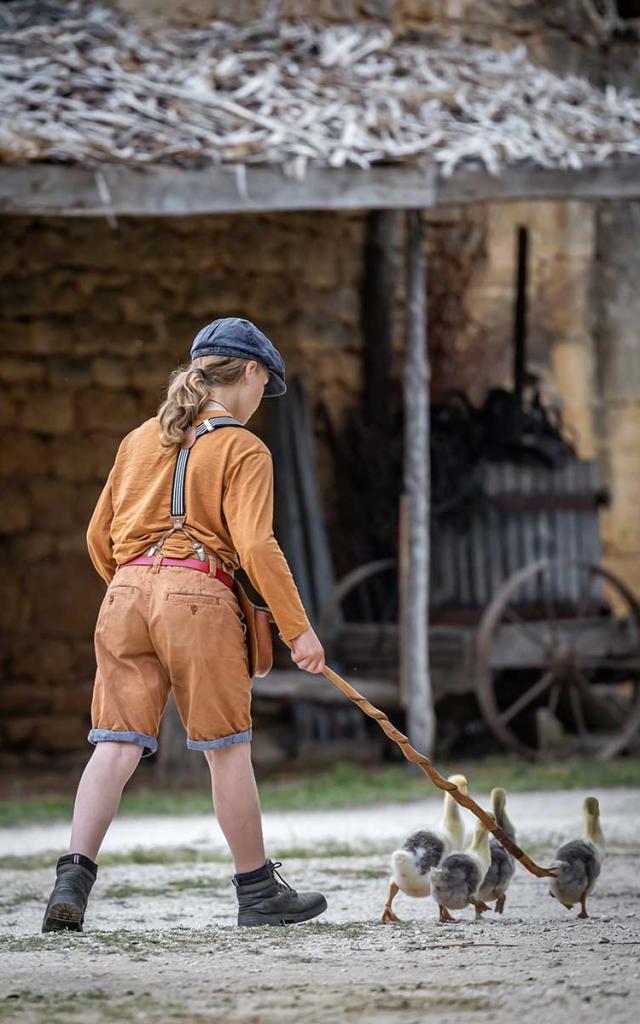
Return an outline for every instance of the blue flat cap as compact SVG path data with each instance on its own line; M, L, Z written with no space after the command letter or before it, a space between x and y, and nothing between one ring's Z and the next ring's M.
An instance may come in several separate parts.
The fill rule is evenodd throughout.
M269 379L264 390L264 395L268 397L280 396L286 392L284 360L269 339L251 321L240 318L229 317L215 320L200 330L193 341L190 352L191 360L208 355L234 356L244 359L257 361L269 371Z

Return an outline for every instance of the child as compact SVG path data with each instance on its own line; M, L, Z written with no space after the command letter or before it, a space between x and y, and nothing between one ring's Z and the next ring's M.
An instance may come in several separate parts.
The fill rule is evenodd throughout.
M88 898L97 874L95 859L120 802L122 790L144 754L156 751L160 720L172 689L192 749L203 751L211 771L214 807L234 861L239 925L280 924L309 920L327 909L321 893L298 893L279 877L263 846L260 806L251 761L250 682L244 621L233 586L233 571L242 566L272 612L282 637L290 643L294 664L310 673L322 673L325 653L308 620L289 569L273 533L273 480L270 450L244 427L264 397L285 393L284 360L265 335L246 319L226 318L212 322L198 333L191 348L191 364L174 369L159 414L125 436L89 524L87 542L93 565L108 585L97 619L95 637L97 667L89 739L96 746L77 788L69 853L58 860L56 882L45 913L43 930L81 930Z

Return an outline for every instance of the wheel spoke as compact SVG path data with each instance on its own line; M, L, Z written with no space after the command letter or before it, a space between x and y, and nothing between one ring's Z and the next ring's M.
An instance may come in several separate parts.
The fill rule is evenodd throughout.
M546 654L547 654L547 648L543 640L538 637L535 632L530 629L527 624L517 612L509 605L505 610L503 614L510 619L511 624L515 626L522 635L533 645Z
M499 715L499 720L502 725L506 724L546 690L551 684L554 678L553 673L549 671L542 676L536 683L516 700L513 705Z
M572 709L572 714L577 728L578 734L582 740L588 735L588 731L586 727L583 708L576 685L571 685L569 689L569 696Z
M548 710L551 715L555 715L558 706L561 688L559 683L556 683L551 690L548 706Z
M585 694L586 699L595 706L601 709L602 713L611 717L615 720L618 725L622 725L625 721L626 717L626 712L612 701L608 701L594 692L592 685L588 679L582 672L578 672L576 676L576 680Z
M558 638L557 616L551 593L549 575L545 574L541 581L545 608L550 629L550 634L553 644L557 646Z

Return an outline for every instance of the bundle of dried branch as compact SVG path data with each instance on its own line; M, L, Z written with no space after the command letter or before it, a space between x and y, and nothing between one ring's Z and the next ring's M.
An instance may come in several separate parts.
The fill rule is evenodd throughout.
M496 173L502 165L528 161L547 167L577 167L640 153L640 100L610 88L604 93L577 77L562 78L530 63L523 47L507 53L455 44L430 45L394 39L389 31L361 26L320 27L271 21L241 27L218 21L203 29L146 33L125 15L86 0L18 0L0 6L0 161L32 160L84 163L273 164L300 178L309 163L332 167L411 162L425 156L437 161L445 173L466 162L479 162Z

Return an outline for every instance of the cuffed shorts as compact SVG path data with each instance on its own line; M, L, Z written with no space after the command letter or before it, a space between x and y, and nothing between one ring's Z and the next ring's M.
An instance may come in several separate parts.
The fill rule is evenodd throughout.
M244 619L234 592L214 576L189 568L170 566L124 565L115 573L100 608L95 630L96 672L92 704L92 725L89 742L113 741L134 743L143 746L147 754L155 752L161 720L171 689L187 734L187 747L200 751L251 740L251 681L249 677Z

